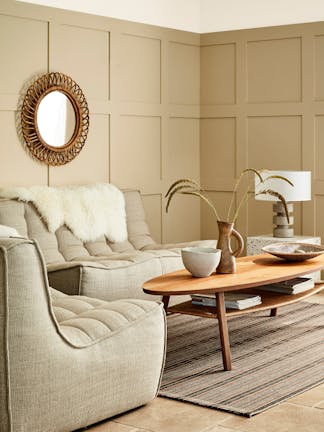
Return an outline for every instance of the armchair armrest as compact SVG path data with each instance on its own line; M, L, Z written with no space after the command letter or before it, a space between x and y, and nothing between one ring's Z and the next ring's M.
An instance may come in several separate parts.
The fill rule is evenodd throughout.
M65 262L67 263L52 264L47 266L47 270L49 283L50 286L55 289L69 295L80 295L81 289L81 284L83 265L80 263Z

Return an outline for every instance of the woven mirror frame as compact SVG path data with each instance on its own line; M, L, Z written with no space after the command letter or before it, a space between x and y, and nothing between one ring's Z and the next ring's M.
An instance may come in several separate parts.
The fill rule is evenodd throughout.
M85 143L88 134L89 126L89 111L86 99L82 91L77 83L73 79L66 75L58 72L44 74L36 80L28 89L24 98L21 113L21 125L23 137L28 149L35 158L49 165L56 166L65 164L73 160L81 151ZM55 91L59 92L65 95L70 102L73 108L75 117L75 125L71 136L64 145L58 146L54 146L47 143L40 132L37 116L40 104L46 96Z

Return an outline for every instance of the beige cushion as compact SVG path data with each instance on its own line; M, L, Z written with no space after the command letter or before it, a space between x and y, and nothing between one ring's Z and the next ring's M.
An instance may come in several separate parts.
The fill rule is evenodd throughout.
M27 236L28 234L27 222L25 218L25 207L23 203L18 202L14 200L8 200L0 199L0 224L10 226L16 229L19 234L23 236Z
M107 337L113 337L114 333L121 331L127 327L144 318L147 313L157 307L154 302L135 299L120 300L112 302L107 302L83 296L68 296L56 290L51 289L51 294L53 310L60 327L60 331L71 344L76 347L85 347L93 344Z
M155 243L151 236L150 231L148 225L146 221L145 213L142 201L142 198L139 191L124 191L125 196L126 208L127 220L128 236L129 242L133 245L135 249L141 249L144 247Z
M216 241L214 240L199 240L195 241L178 243L158 244L156 243L148 245L142 248L143 251L146 251L151 253L156 250L165 251L165 250L169 250L175 253L180 254L181 248L189 247L216 247Z
M68 268L60 265L52 265L48 266L48 275L51 286L56 287L68 294L79 294L110 301L114 300L132 298L154 299L152 297L144 293L141 287L144 282L163 273L164 268L169 269L175 269L173 265L169 265L163 260L163 268L161 259L144 254L144 256L137 260L118 260L94 261L70 263ZM180 263L180 258L177 256L171 258L175 263L175 267L179 267Z

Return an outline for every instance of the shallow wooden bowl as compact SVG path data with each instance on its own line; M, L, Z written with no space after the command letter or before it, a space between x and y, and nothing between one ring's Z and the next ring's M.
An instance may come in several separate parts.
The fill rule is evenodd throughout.
M306 243L292 242L283 242L281 243L274 243L266 246L262 248L262 251L273 255L289 261L304 261L309 259L314 258L324 253L324 245L319 245Z

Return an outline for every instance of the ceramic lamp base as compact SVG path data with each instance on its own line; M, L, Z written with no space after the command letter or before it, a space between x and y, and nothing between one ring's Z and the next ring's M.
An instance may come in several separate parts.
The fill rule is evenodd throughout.
M273 204L273 212L276 213L273 217L273 222L275 226L273 230L273 236L279 238L292 238L294 235L294 231L292 226L294 221L292 216L293 210L293 204L291 203L287 204L289 215L289 223L288 223L283 204L280 202L276 202L278 203Z

